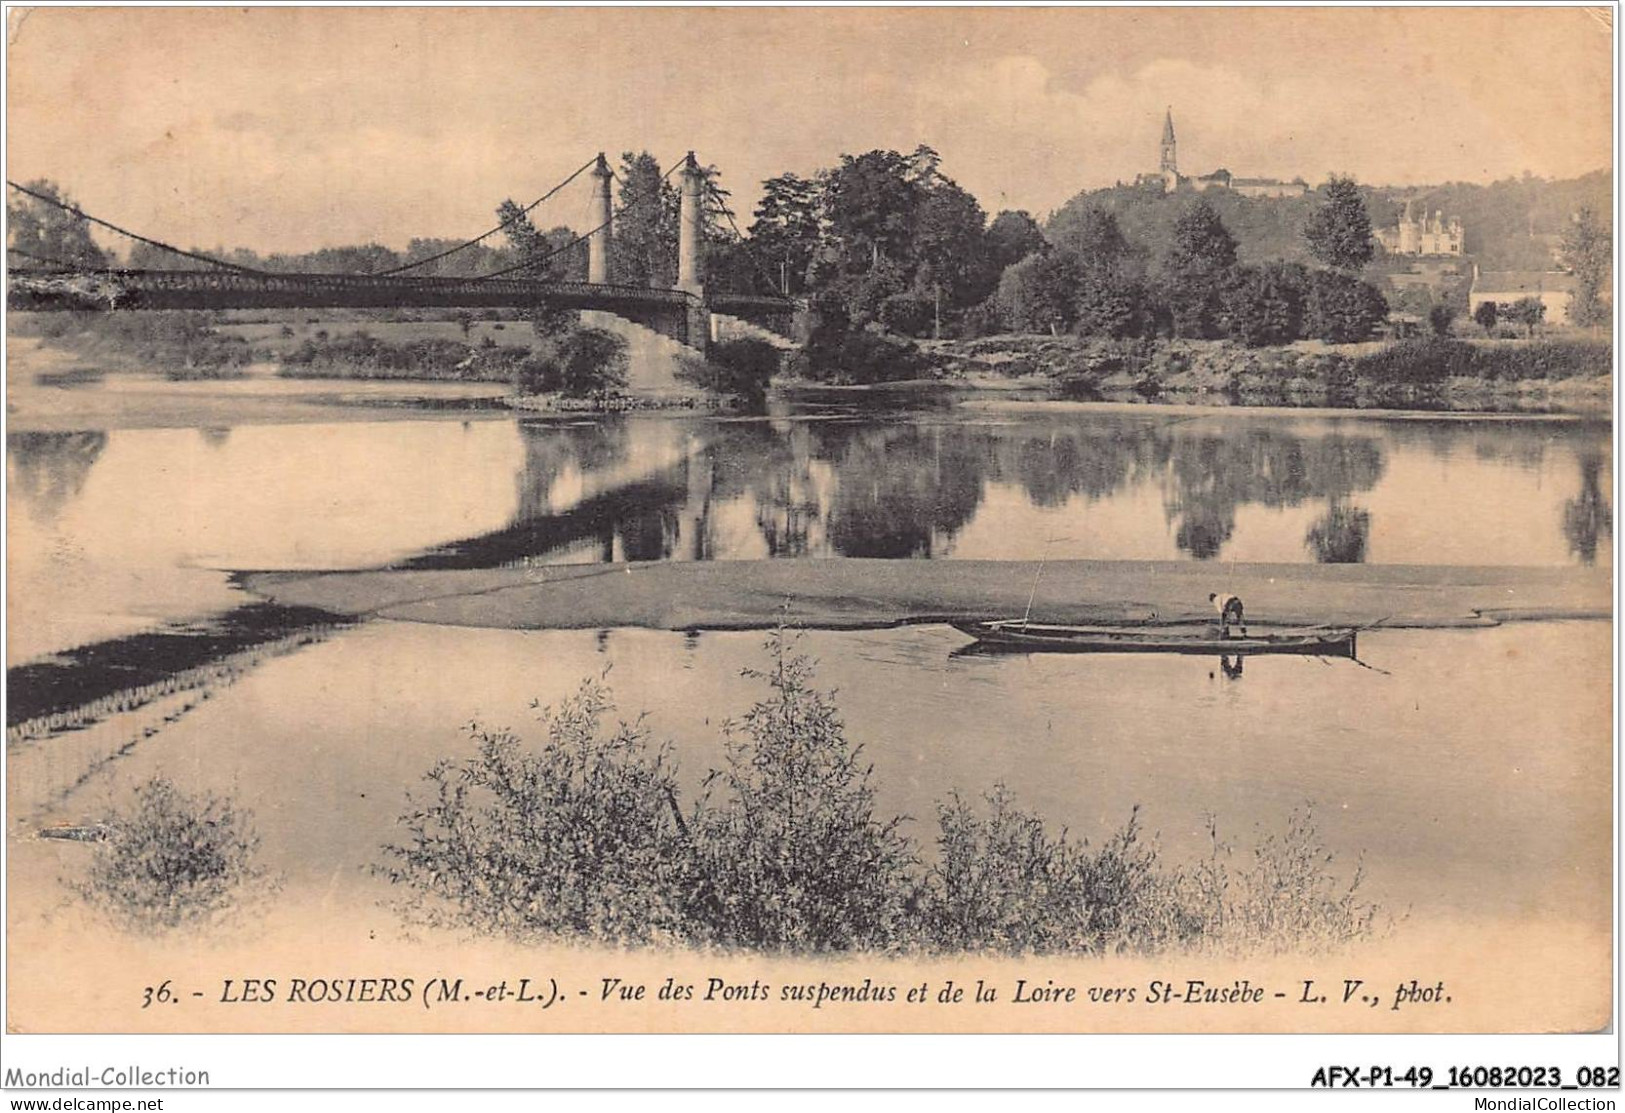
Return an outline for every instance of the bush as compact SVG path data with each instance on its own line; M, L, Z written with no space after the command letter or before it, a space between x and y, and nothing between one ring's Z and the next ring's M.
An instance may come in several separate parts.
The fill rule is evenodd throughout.
M1472 346L1463 342L1430 337L1396 342L1374 353L1359 357L1353 366L1357 382L1384 385L1432 385L1441 383L1448 378L1472 374L1474 351Z
M614 943L645 942L677 932L684 863L674 769L666 746L652 747L642 726L624 724L604 733L601 719L613 708L606 687L590 680L555 713L541 713L548 741L532 752L511 731L471 728L479 753L458 765L443 760L428 772L430 795L401 820L408 834L404 844L385 847L397 864L381 872L413 891L400 907L410 923L458 928L520 940L557 936Z
M972 339L994 335L1003 331L1004 324L996 297L991 297L966 309L959 319L957 334L961 339Z
M782 354L774 345L756 338L745 338L713 344L705 360L684 361L679 368L678 375L706 389L736 397L749 408L759 408L765 404L767 390L773 377L780 370Z
M1542 341L1525 344L1474 348L1473 372L1480 377L1492 380L1554 380L1601 377L1612 373L1612 346L1607 342L1579 341Z
M886 297L879 306L878 320L886 329L910 337L924 337L933 333L935 318L935 301L931 295L915 290L909 290Z
M827 292L813 301L814 323L804 347L805 366L808 377L825 382L868 384L914 378L929 372L934 365L916 345L904 340L885 336L854 324L837 298Z
M1284 836L1264 839L1247 869L1233 869L1215 832L1211 855L1188 871L1164 868L1140 834L1137 813L1098 849L1047 833L1041 817L1020 810L1002 786L989 795L985 819L956 796L939 807L939 861L924 871L915 844L900 831L905 818L877 816L870 768L846 736L831 694L813 687L812 665L780 632L768 641L769 669L745 673L766 682L770 693L724 730L726 765L706 778L703 794L684 818L668 747L652 745L641 723L602 728L611 700L601 681L589 681L554 714L542 713L548 740L533 750L510 731L472 729L478 752L460 763L441 761L426 773L427 791L400 820L407 834L380 872L405 890L400 907L409 922L533 941L556 938L625 944L669 941L771 952L820 953L861 951L1154 952L1176 946L1285 950L1344 943L1371 934L1376 909L1355 899L1361 876L1339 882L1307 812L1294 814Z
M327 376L372 379L418 379L436 381L510 381L516 366L530 354L524 346L499 346L487 336L477 348L452 339L428 338L397 344L382 341L362 329L334 338L321 333L302 342L284 356L280 376L298 378Z
M1299 953L1334 950L1374 935L1379 908L1358 898L1364 871L1357 866L1347 882L1339 881L1330 868L1335 859L1320 842L1310 806L1294 810L1282 835L1266 835L1255 849L1249 867L1240 870L1229 866L1234 850L1219 839L1216 824L1208 820L1212 849L1209 858L1176 877L1169 893L1185 923L1210 949L1256 953Z
M848 742L830 695L811 687L812 661L790 651L781 632L769 639L770 670L745 673L769 684L771 696L751 708L740 723L727 725L727 769L713 773L692 820L698 883L688 916L707 942L765 950L836 951L890 949L908 940L907 913L913 897L915 854L898 830L901 818L876 819L870 767L859 765L860 748Z
M1498 381L1557 380L1582 377L1598 377L1612 373L1612 352L1610 344L1584 341L1551 341L1514 345L1478 346L1459 341L1430 338L1398 342L1356 360L1353 371L1358 382L1382 385L1434 385L1455 377Z
M1228 337L1248 347L1288 344L1303 335L1309 280L1307 269L1294 264L1270 264L1262 267L1238 267L1233 270L1220 295L1220 325Z
M522 393L562 393L574 398L615 393L624 388L628 377L628 352L625 340L613 333L598 328L578 328L548 340L515 367L515 383Z
M136 789L133 809L106 818L106 838L98 845L81 895L126 929L155 933L222 920L256 896L253 887L266 881L265 873L253 863L260 842L247 814L240 812L228 801L210 795L188 796L165 778L153 778Z
M261 355L241 337L221 334L214 329L215 315L200 311L115 311L111 312L60 314L40 327L40 336L82 352L135 357L142 362L160 365L166 377L173 379L232 378L243 375L243 368Z
M1305 310L1304 332L1309 335L1331 343L1361 342L1369 339L1388 314L1388 306L1380 290L1368 283L1336 271L1316 271L1311 274Z
M1129 944L1153 876L1155 854L1139 844L1137 816L1098 854L1069 841L1065 832L1051 840L1040 817L1018 809L1002 784L986 797L991 813L983 820L957 795L939 807L939 862L930 872L924 906L925 934L934 949L946 951L987 950L1016 953L1097 952Z

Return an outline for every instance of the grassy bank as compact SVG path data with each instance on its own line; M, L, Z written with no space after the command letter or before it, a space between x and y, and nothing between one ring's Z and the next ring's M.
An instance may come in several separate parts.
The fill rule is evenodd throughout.
M474 345L451 339L427 338L392 342L373 335L369 330L358 330L337 336L318 333L281 354L278 375L287 378L362 379L403 379L424 381L513 382L520 367L532 356L529 344L501 345L493 342Z
M190 311L117 313L41 313L16 315L9 327L14 335L38 338L41 342L120 369L157 369L168 378L179 381L240 378L250 365L271 358L270 351L249 343L247 339L216 330L217 315Z

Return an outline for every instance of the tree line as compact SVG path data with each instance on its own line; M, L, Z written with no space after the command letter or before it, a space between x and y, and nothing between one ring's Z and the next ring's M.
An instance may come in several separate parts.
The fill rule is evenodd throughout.
M766 180L750 226L743 234L715 168L707 167L703 223L706 284L710 290L778 294L807 299L818 323L808 349L815 362L909 361L862 332L911 336L977 336L1004 331L1070 332L1089 336L1227 338L1255 347L1310 337L1344 343L1370 338L1390 308L1379 288L1363 278L1373 260L1371 192L1345 177L1334 177L1311 197L1263 204L1221 195L1154 197L1125 188L1078 195L1042 226L1026 211L1003 210L991 219L974 197L942 172L940 154L923 144L910 153L879 149L841 156L837 164L806 176L788 172ZM496 208L503 236L436 259L461 241L417 237L400 253L375 243L265 256L243 249L216 252L230 264L274 271L377 273L420 262L410 274L470 277L528 263L525 273L552 279L584 279L588 249L567 226L542 228L511 198ZM676 279L679 197L673 177L647 151L621 155L611 266L617 283L670 287ZM26 198L9 204L12 249L24 266L39 258L98 268L116 263L73 215ZM1564 230L1561 255L1578 280L1573 316L1581 324L1605 318L1612 232L1587 207ZM133 267L192 267L194 262L136 242L122 264ZM1529 203L1539 179L1482 188L1485 196ZM57 186L44 182L31 185L72 204ZM1452 317L1445 309L1432 324L1448 328Z

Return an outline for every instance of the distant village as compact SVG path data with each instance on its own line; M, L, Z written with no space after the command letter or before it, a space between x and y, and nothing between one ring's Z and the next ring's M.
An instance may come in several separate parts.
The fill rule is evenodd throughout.
M1569 308L1577 284L1573 275L1559 268L1558 237L1551 237L1552 270L1483 271L1465 259L1466 231L1460 218L1438 210L1427 212L1423 197L1405 198L1403 214L1394 226L1373 228L1373 236L1383 255L1408 260L1409 265L1384 275L1394 294L1425 290L1434 298L1467 284L1467 311L1469 318L1486 302L1501 309L1527 298L1538 299L1546 308L1544 323L1551 325L1569 324ZM1252 199L1293 198L1309 195L1312 187L1301 177L1290 180L1237 176L1225 167L1191 177L1179 171L1175 128L1170 106L1165 115L1159 147L1159 168L1136 175L1134 187L1163 193L1225 191ZM1400 311L1392 317L1401 326L1416 317Z

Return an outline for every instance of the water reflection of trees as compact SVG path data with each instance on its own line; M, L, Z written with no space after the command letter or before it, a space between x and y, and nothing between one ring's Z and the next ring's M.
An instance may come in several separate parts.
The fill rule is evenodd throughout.
M1197 559L1214 558L1233 533L1237 508L1245 504L1277 509L1298 506L1311 500L1329 499L1335 508L1346 496L1371 489L1383 476L1386 464L1382 449L1375 440L1338 434L1309 438L1259 426L1239 436L1176 436L1158 450L1168 452L1164 503L1170 521L1177 521L1176 545Z
M991 483L1015 484L1036 507L1057 508L1076 498L1102 500L1137 486L1159 490L1179 549L1201 560L1217 556L1234 531L1237 509L1248 504L1280 508L1324 498L1331 506L1311 548L1324 559L1361 560L1370 515L1345 503L1349 496L1370 489L1384 474L1385 456L1375 439L1341 435L1304 436L1282 428L1250 424L1203 433L1179 422L1112 415L1040 427L869 421L547 423L523 426L524 461L515 520L502 532L440 549L439 561L454 549L460 567L471 561L540 557L574 545L596 560L707 560L765 553L771 557L830 556L898 558L943 556L978 511Z
M1604 459L1601 452L1583 452L1579 458L1581 489L1576 497L1565 502L1563 518L1563 529L1571 553L1584 563L1590 565L1596 563L1599 541L1611 539L1612 517L1611 505L1601 489L1601 479L1604 469Z
M1361 563L1365 560L1369 538L1370 514L1366 509L1334 500L1326 514L1312 525L1306 535L1305 544L1319 563Z
M899 558L941 555L940 548L971 520L980 505L988 472L996 470L996 458L989 450L988 438L959 427L848 429L849 435L827 439L822 447L834 466L833 494L826 526L829 544L840 556Z
M70 502L80 494L92 469L107 445L109 435L104 431L77 431L73 432L9 432L6 438L7 454L12 466L11 487L29 508L31 516L43 524L55 521Z

